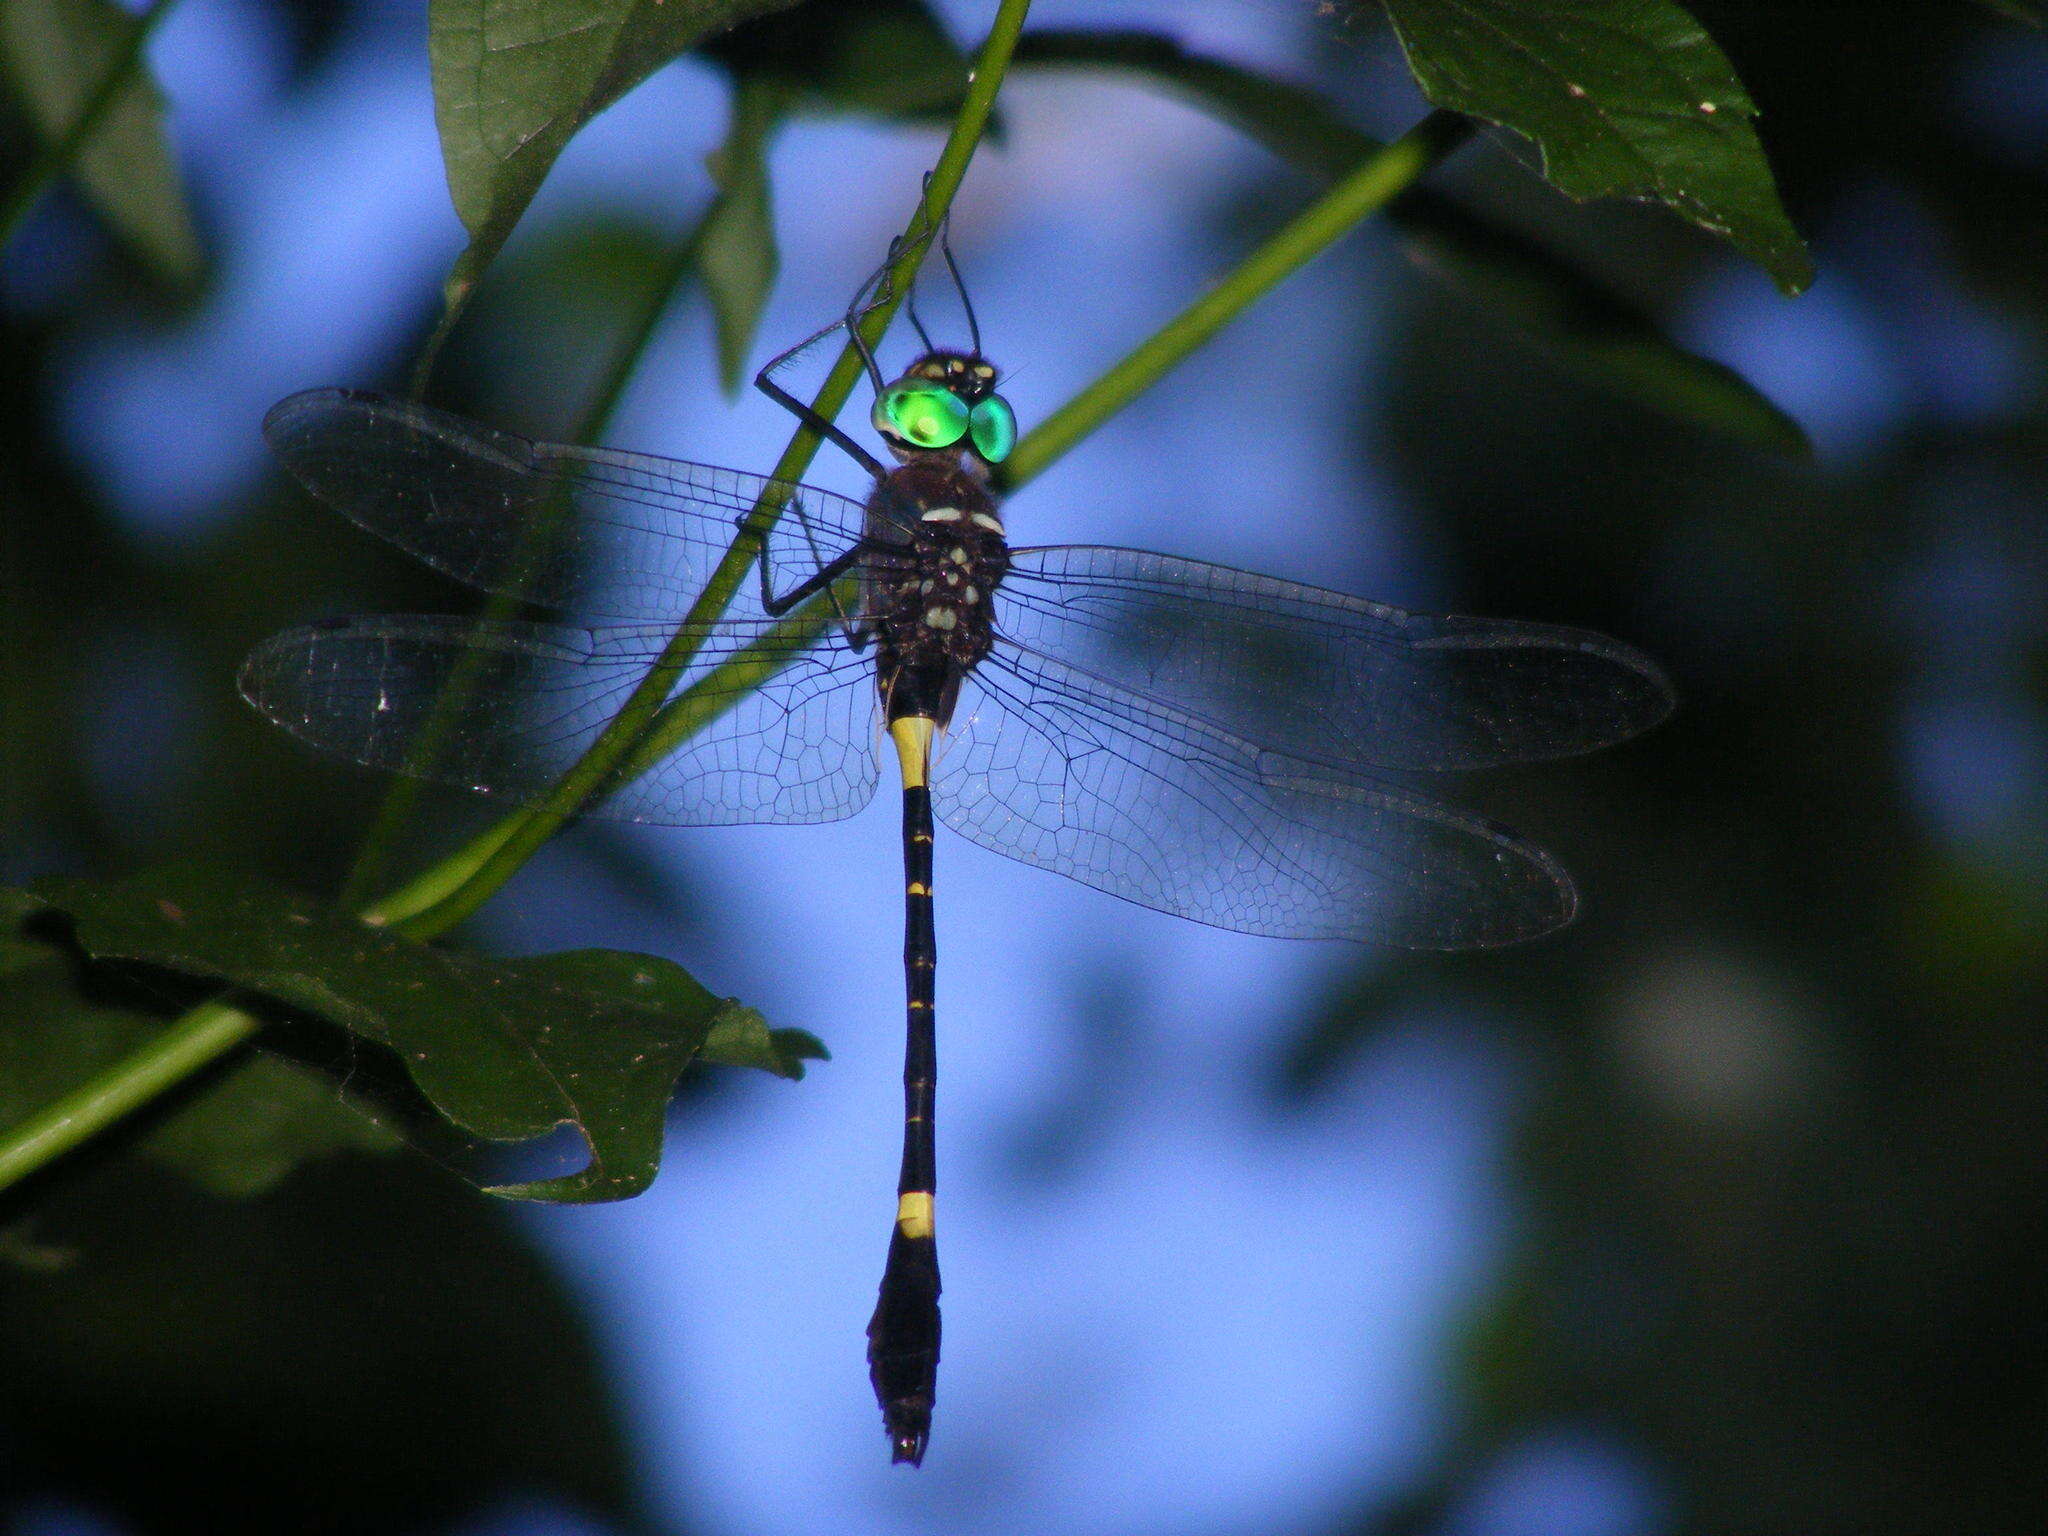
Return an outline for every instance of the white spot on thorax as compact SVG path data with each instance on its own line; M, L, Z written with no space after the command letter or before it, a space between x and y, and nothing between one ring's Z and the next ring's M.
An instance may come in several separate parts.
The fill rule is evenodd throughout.
M963 514L958 508L942 507L928 511L921 516L923 521L943 523L962 520Z

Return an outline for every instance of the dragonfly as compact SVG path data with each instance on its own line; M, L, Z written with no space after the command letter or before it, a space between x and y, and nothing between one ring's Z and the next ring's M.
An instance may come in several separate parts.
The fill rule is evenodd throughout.
M860 350L888 463L777 384L778 357L755 384L861 463L874 482L865 499L721 467L623 451L538 442L395 397L330 387L292 395L268 412L263 431L291 475L358 525L462 583L552 617L387 615L333 619L271 636L243 664L240 689L255 709L317 750L364 766L438 780L515 804L535 801L584 756L629 696L649 684L695 731L631 757L581 814L669 826L831 822L863 809L892 765L902 805L906 996L903 1145L896 1212L867 1355L894 1462L922 1463L931 1427L941 1338L936 1230L934 827L1145 907L1245 933L1453 950L1516 944L1571 922L1578 898L1560 862L1515 834L1416 785L1428 776L1567 757L1624 740L1658 723L1674 703L1667 678L1641 651L1588 630L1509 620L1420 614L1322 588L1167 554L1101 545L1011 546L996 484L1018 430L968 305L969 346L924 349L891 380L860 336L857 299L844 324ZM722 605L704 598L737 551L756 579L730 582Z

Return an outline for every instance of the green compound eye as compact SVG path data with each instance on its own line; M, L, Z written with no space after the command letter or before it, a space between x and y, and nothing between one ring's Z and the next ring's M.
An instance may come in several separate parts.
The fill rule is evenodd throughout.
M965 436L969 428L969 408L959 396L939 386L919 383L900 383L887 387L876 401L872 418L878 432L922 450L949 447Z
M974 446L982 458L992 464L1001 462L1009 456L1017 440L1016 420L1012 408L1001 396L991 395L978 402L973 408L970 417L970 425Z

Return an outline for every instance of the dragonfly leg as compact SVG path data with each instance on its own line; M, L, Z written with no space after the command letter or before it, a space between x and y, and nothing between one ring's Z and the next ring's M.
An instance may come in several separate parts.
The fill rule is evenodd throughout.
M791 394L769 377L770 372L792 354L785 354L764 367L755 379L755 387L796 416L802 424L839 447L876 478L884 477L889 471L884 464L837 425L814 410L810 405ZM835 322L833 329L843 322Z
M805 426L837 445L878 480L888 473L886 466L842 429L776 383L772 375L824 337L840 329L845 329L863 364L876 394L884 387L877 362L860 330L861 321L888 297L888 276L900 250L900 237L892 241L885 262L858 287L846 314L770 360L755 376L755 387L798 418Z
M956 292L961 301L970 336L970 351L976 357L981 356L981 341L977 317L959 265L950 246L949 236L951 208L940 220L937 236L940 251ZM912 324L917 330L927 352L936 350L917 314L914 292L906 296L906 309ZM928 192L931 177L927 172L925 182Z
M741 519L742 532L756 538L761 546L758 567L762 607L770 617L780 617L818 592L829 588L857 565L871 556L865 543L857 544L785 593L777 595L773 590L766 536ZM842 609L840 616L843 620L847 618Z
M755 387L798 418L804 425L841 448L879 480L888 474L887 467L843 430L777 384L771 376L825 336L844 328L862 363L875 393L879 396L885 383L872 350L860 329L863 320L892 297L890 274L905 245L901 235L892 239L883 263L859 285L844 315L769 361L755 376ZM929 232L917 237L921 241L931 239Z

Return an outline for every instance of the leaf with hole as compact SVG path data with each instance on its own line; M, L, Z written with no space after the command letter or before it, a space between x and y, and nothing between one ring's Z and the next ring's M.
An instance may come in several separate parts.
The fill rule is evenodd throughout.
M705 990L680 967L658 957L593 949L501 961L421 944L217 867L188 864L113 882L45 881L34 894L71 918L80 946L94 958L132 961L226 984L328 1020L392 1050L422 1093L462 1131L492 1141L522 1143L572 1125L588 1147L589 1166L572 1175L492 1188L493 1193L525 1199L588 1201L624 1198L645 1189L658 1169L665 1109L676 1079L717 1031L724 1056L800 1077L803 1057L824 1054L806 1035L754 1030L759 1016Z

